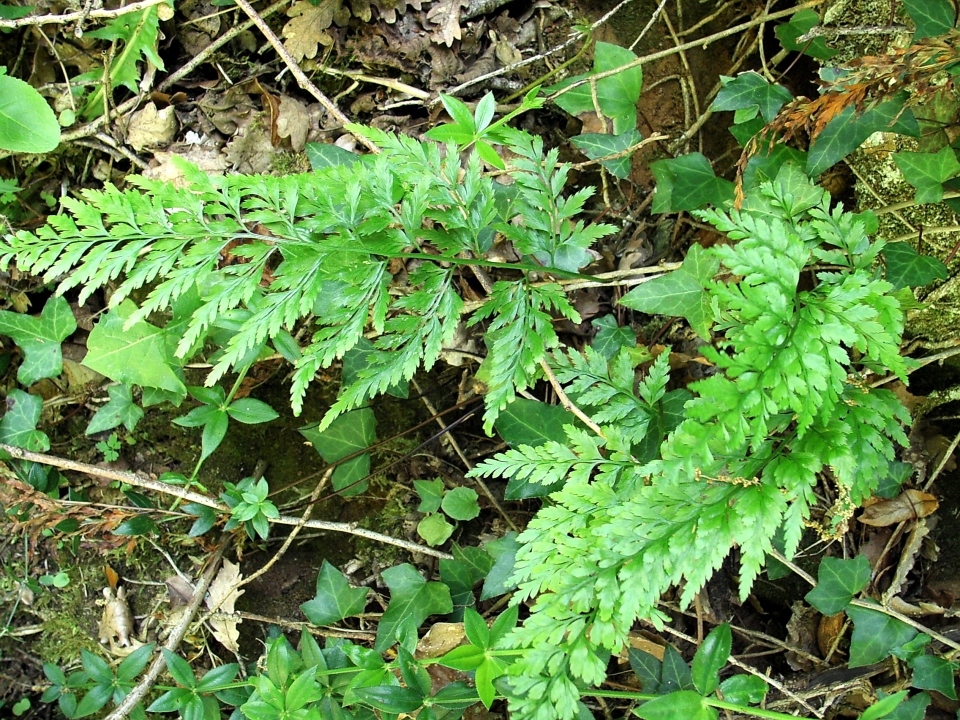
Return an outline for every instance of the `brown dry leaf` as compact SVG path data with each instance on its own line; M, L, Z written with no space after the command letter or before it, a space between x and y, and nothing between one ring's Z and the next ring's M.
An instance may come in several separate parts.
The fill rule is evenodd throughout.
M157 151L154 155L155 164L143 172L144 177L171 183L178 187L184 187L187 181L184 174L182 165L175 162L174 158L185 160L197 166L201 170L209 175L223 175L229 166L227 157L216 147L209 144L191 146L184 152L177 152Z
M228 614L235 613L235 602L245 591L235 589L242 577L239 565L224 559L223 565L210 587L206 602L207 607L212 611ZM239 632L237 628L240 620L229 619L222 617L216 617L210 621L216 639L229 650L235 653L239 653Z
M459 646L465 641L466 637L463 623L454 623L436 622L419 642L415 654L415 659L422 659L439 657Z
M296 61L316 57L318 45L328 46L333 44L333 37L325 31L335 22L342 26L349 20L350 10L342 6L342 0L322 0L315 6L306 0L300 0L288 9L287 14L291 19L284 26L282 34L285 39L284 45Z
M171 606L175 608L188 605L192 598L194 593L194 588L185 580L178 575L174 575L165 579L164 581L168 591L168 595Z
M454 40L462 39L462 31L459 23L461 7L465 4L460 0L440 0L430 10L427 15L427 20L439 27L431 33L431 39L438 44L443 44L450 48Z
M397 11L403 13L407 5L412 6L417 12L421 11L421 0L373 0L379 11L382 19L389 24L395 24L397 17Z
M939 502L935 496L913 489L908 489L892 500L883 501L866 508L859 518L860 523L877 527L887 527L908 520L927 517L937 510Z
M104 571L108 581L110 588L115 591L119 580L119 575L113 568L108 565L104 566Z
M631 633L628 637L628 642L631 647L642 651L654 656L662 662L665 652L665 646L648 639L641 635ZM623 653L626 654L626 649Z
M310 124L309 116L305 105L292 97L283 94L280 99L279 112L276 119L277 134L282 138L290 138L291 146L294 151L299 152L304 149Z
M818 646L822 657L826 658L830 652L835 646L836 641L844 626L845 616L843 612L830 616L823 616L819 623L817 635Z
M170 144L176 135L178 123L173 106L168 106L159 110L152 101L131 116L127 132L127 143L139 153L145 148L164 147Z
M110 587L103 588L104 602L104 608L98 629L98 634L101 644L109 643L112 647L115 639L119 640L120 645L128 647L131 643L130 639L134 629L133 622L133 617L125 596L125 589L122 585L116 592Z

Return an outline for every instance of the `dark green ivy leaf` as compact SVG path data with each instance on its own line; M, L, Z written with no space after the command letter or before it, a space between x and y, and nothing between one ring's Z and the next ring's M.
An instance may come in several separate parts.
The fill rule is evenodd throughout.
M828 616L842 612L853 598L868 584L871 576L871 568L865 555L859 555L855 558L847 560L829 557L823 558L818 571L818 584L804 598L821 613Z
M31 385L44 378L58 377L62 370L61 342L76 330L76 322L67 302L62 296L54 296L47 301L39 317L35 317L11 311L0 311L0 333L11 337L23 353L24 357L17 374L18 381L24 385Z
M517 585L511 580L515 563L515 558L520 546L517 540L517 533L511 531L498 540L485 543L484 548L494 559L493 565L486 577L481 595L481 600L486 600L502 595L515 589Z
M798 42L798 38L807 33L820 22L819 14L811 8L807 8L793 15L789 22L779 25L775 32L782 45L786 50L804 53L818 60L828 60L838 53L839 51L829 47L823 37L818 37L808 42L802 43Z
M756 106L764 120L769 123L776 117L781 107L793 99L791 92L779 84L771 84L758 73L752 71L739 74L736 78L720 76L723 86L713 103L712 108L717 111L733 111Z
M301 605L301 609L313 625L328 625L348 617L362 613L366 607L367 588L351 588L345 576L334 566L325 560L317 577L317 593L315 598Z
M573 144L585 153L587 157L593 160L623 152L642 141L642 135L633 127L618 135L592 133L584 134L572 138ZM631 155L627 154L616 158L602 161L600 164L618 178L623 179L628 177L632 168Z
M660 160L651 164L650 168L656 180L656 193L652 209L654 213L676 212L695 209L709 205L720 206L733 198L733 183L725 179L716 176L709 161L705 156L698 152L672 159Z
M854 623L854 629L851 639L850 658L849 663L850 667L862 667L884 659L896 648L911 640L918 634L917 630L903 622L881 612L857 606L850 606L845 610Z
M42 408L42 398L23 392L17 388L8 392L6 400L6 411L0 423L0 442L35 452L46 452L50 446L49 439L45 433L36 429L36 425L39 420Z
M914 41L927 37L933 37L945 34L954 27L956 19L956 11L950 0L904 0L903 5L911 19L916 24L916 31L914 37Z
M944 190L943 183L960 174L960 164L953 149L948 146L935 153L929 152L902 152L894 154L894 160L907 182L916 188L915 200L916 204L937 203L943 199Z
M919 689L937 691L952 700L957 700L954 682L954 673L957 665L935 655L925 654L915 658L909 663L914 672L912 686Z
M908 242L894 242L886 245L881 251L885 261L886 269L886 278L894 287L894 291L906 287L922 287L938 279L943 280L948 277L948 271L945 265L937 258L926 255L920 255Z
M390 602L380 621L375 648L379 652L383 652L395 642L397 630L402 622L414 617L413 624L418 627L432 614L447 614L453 611L453 605L448 587L440 582L427 582L412 565L405 563L383 571L382 576L391 591Z

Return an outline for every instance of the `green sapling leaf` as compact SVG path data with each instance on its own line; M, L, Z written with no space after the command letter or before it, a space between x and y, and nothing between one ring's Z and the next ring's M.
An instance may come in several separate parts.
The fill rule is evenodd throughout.
M511 531L497 540L485 543L484 547L494 560L493 565L486 577L481 595L481 600L486 600L502 595L515 589L517 585L512 579L515 565L516 555L520 547L516 532Z
M805 597L806 601L824 615L834 615L845 610L852 599L869 584L871 576L870 564L865 555L859 555L855 558L847 560L829 557L823 558L818 570L818 584Z
M900 707L902 702L907 695L907 691L901 691L886 697L882 697L879 701L870 707L859 716L858 720L878 720L881 718L887 718ZM899 718L896 720L907 720L904 718Z
M32 153L39 154L51 152L58 146L60 139L60 127L54 112L48 103L38 91L22 80L6 75L0 75L0 149L18 153Z
M705 704L705 699L695 691L683 690L668 694L645 703L634 710L635 714L644 720L676 720L680 718L687 720L716 720L719 711Z
M77 329L75 319L67 301L62 296L54 296L47 301L39 317L35 317L10 311L0 311L0 333L11 337L23 352L24 357L17 374L18 381L25 385L31 385L41 379L55 377L61 373L62 367L61 343Z
M206 459L218 448L226 434L229 422L229 418L226 411L214 407L204 423L201 441L201 461Z
M445 493L441 503L442 510L452 519L460 521L470 520L478 516L480 511L477 492L470 488L459 487Z
M231 418L245 424L259 424L271 421L279 417L278 413L266 403L252 398L242 398L235 401L226 409Z
M701 695L707 696L716 690L719 685L719 671L726 665L732 645L732 636L729 624L725 623L716 627L704 640L698 649L692 661L692 675L694 684Z
M441 545L449 539L456 527L449 523L444 516L438 513L434 513L428 515L419 522L417 528L418 535L431 546L435 547Z
M769 688L766 682L757 676L746 674L738 674L723 681L719 686L725 700L729 702L741 705L756 705L762 702Z
M352 689L353 693L361 700L378 710L394 714L407 713L412 713L422 707L424 697L417 690L395 686L382 685L375 687L362 687Z

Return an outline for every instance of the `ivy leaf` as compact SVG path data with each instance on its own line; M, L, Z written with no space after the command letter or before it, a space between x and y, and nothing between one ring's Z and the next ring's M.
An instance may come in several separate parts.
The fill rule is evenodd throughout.
M901 152L894 155L894 159L907 182L916 188L915 203L920 204L940 202L943 198L944 189L942 183L955 177L960 173L960 164L953 149L948 146L935 153L909 152Z
M649 314L685 317L701 338L710 339L709 322L712 317L710 298L704 286L719 270L719 260L710 253L706 253L699 245L693 244L688 252L681 267L677 270L639 285L619 300L621 305Z
M76 322L68 303L62 296L54 296L47 301L39 317L35 317L11 311L0 311L0 333L11 337L24 353L24 358L18 370L17 380L24 385L31 385L41 379L55 377L61 373L62 367L61 343L76 330Z
M912 686L919 689L937 691L952 700L958 700L954 684L954 675L957 665L937 656L926 654L912 659L909 664L914 671Z
M806 172L811 177L817 176L841 160L856 149L873 133L879 131L890 131L915 137L919 135L919 127L915 118L909 109L904 109L902 97L887 101L856 118L856 108L851 104L829 122L812 143L808 154Z
M633 671L640 682L642 692L646 694L658 694L660 689L662 670L662 664L658 657L637 648L629 647L628 652L629 662Z
M425 517L418 523L417 530L418 534L426 541L428 545L435 547L441 545L449 539L456 527L449 523L444 516L438 513L433 513Z
M705 704L705 699L695 691L683 690L668 694L645 703L634 710L635 714L644 720L675 720L682 717L686 720L715 720L718 716L717 710Z
M716 627L704 640L698 649L692 661L692 675L694 684L701 695L707 696L714 692L719 685L719 671L726 665L732 645L732 636L729 624L725 623Z
M82 364L117 382L162 389L172 392L181 397L186 396L186 387L172 368L172 359L167 352L164 331L143 321L134 322L128 329L124 327L128 319L138 308L130 301L125 301L104 315L94 328L87 341L88 352Z
M947 267L937 258L926 255L921 255L907 242L894 242L886 244L881 252L884 258L886 267L886 278L894 287L894 291L907 287L922 287L937 279L944 280L948 277Z
M35 429L40 417L43 402L41 397L25 393L17 388L8 392L6 400L6 411L0 423L0 442L35 452L46 452L50 446L49 439L45 433Z
M412 623L418 628L431 614L446 614L454 611L448 587L442 583L426 581L412 565L405 563L383 571L382 576L391 592L390 602L380 621L375 646L377 652L384 652L395 642L397 629L406 620L413 618Z
M520 547L517 537L517 533L511 531L499 539L485 543L484 548L494 559L493 565L486 577L481 594L481 600L485 600L502 595L515 589L517 585L512 579L517 553Z
M300 605L300 608L313 625L328 625L363 612L366 605L366 598L369 592L369 588L351 588L345 576L332 564L325 560L317 577L317 593L315 598Z
M317 423L300 429L301 434L309 441L326 462L332 463L369 447L376 439L376 419L372 410L366 406L340 415L322 432L317 431ZM335 470L331 480L333 487L347 497L365 492L369 485L368 481L356 483L370 474L370 453L364 453L338 466Z
M613 315L605 315L592 321L591 325L599 330L592 341L591 346L608 360L612 359L622 347L632 348L636 346L637 339L636 334L630 326L619 326L616 319ZM557 440L562 441L562 438Z
M475 547L461 547L455 544L453 550L454 560L442 559L440 563L440 578L450 589L454 610L450 620L455 621L462 620L464 609L475 605L473 589L476 584L487 576L493 566L494 560L488 553L481 548Z
M654 213L676 212L694 209L708 205L722 205L733 198L733 182L716 176L709 161L705 156L698 152L672 159L660 160L651 164L650 168L656 180L656 192L652 209Z
M449 491L444 495L441 505L442 509L450 518L460 521L470 520L478 516L480 512L477 493L472 488L459 487Z
M798 38L807 33L820 22L819 14L812 9L807 8L793 15L789 22L779 25L775 32L782 45L786 50L800 52L818 60L829 60L840 51L829 47L823 37L818 37L808 42L799 43Z
M821 561L818 571L818 584L804 596L806 601L824 615L829 616L839 613L846 609L851 600L869 583L871 575L870 565L865 555L859 555L855 558L846 560L838 558L826 557Z
M849 663L850 667L862 667L884 659L896 648L913 639L919 633L916 629L897 619L880 612L856 606L850 606L845 610L854 623L854 629L851 639L850 658Z
M641 134L633 127L618 135L614 135L595 133L582 134L571 139L573 144L585 153L587 157L593 160L625 151L642 140ZM632 168L631 154L603 161L599 163L619 179L626 179L629 175Z
M123 384L108 386L109 401L98 410L91 420L84 434L88 435L112 429L121 424L129 431L133 431L140 419L144 418L144 412L133 400L131 386Z
M794 99L790 91L778 84L771 84L758 73L752 71L739 74L736 78L720 75L723 86L712 104L713 111L733 111L756 106L764 120L769 123L776 117L781 107Z
M950 0L903 0L904 7L916 26L916 31L914 37L914 42L923 38L942 35L953 29L956 19L956 15L954 7Z
M420 504L417 508L418 512L429 513L433 513L439 510L442 498L444 488L443 481L439 478L430 481L418 480L414 481L415 490L421 500Z
M640 95L642 83L642 67L639 65L596 81L596 96L602 113L614 121L614 134L621 135L636 126L636 105ZM598 73L613 70L636 60L637 56L626 48L603 42L596 42L593 72ZM592 92L588 82L557 97L556 104L572 115L594 111ZM577 75L547 89L550 94L590 76Z

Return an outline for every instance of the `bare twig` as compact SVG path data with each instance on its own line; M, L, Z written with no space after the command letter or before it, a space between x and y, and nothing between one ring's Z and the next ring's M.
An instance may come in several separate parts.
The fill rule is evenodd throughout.
M301 88L308 92L342 125L347 125L351 122L344 113L311 81L286 49L282 42L247 0L235 0L238 4L264 35L297 80ZM380 149L367 138L360 136L356 138L374 154L380 154Z
M173 496L208 507L227 514L231 512L228 506L205 495L171 485L134 473L112 470L48 455L28 451L0 443L0 448L15 458L60 468L84 473L94 477L104 477ZM444 559L453 559L452 555L435 549L361 528L352 523L333 522L310 519L303 524L307 527L327 531L344 533L403 548L411 552L423 554ZM282 515L278 518L269 519L271 523L297 526L303 518Z
M188 628L197 612L216 573L229 541L225 540L210 560L207 568L182 618L172 630L164 647L171 652L175 651L186 634ZM145 696L153 686L160 674L166 667L166 661L162 652L158 652L151 666L140 681L108 716L104 720L123 720Z
M829 27L817 25L806 33L798 37L796 41L799 44L804 44L818 37L834 37L848 35L886 35L913 32L910 28L903 25L873 26L845 27Z
M142 1L111 10L100 9L87 12L81 11L63 14L52 14L37 16L31 16L15 19L6 19L0 20L0 28L16 28L35 25L56 24L65 24L86 19L110 19L119 17L123 15L143 10L165 2L168 0L140 0Z
M607 439L602 429L575 404L569 399L555 375L546 360L541 359L540 364L554 391L556 392L561 404L567 411L572 413L579 419L597 435L601 438Z
M942 457L936 468L927 480L923 489L927 491L942 471L952 456L957 447L960 442L960 433L958 433L953 440Z

